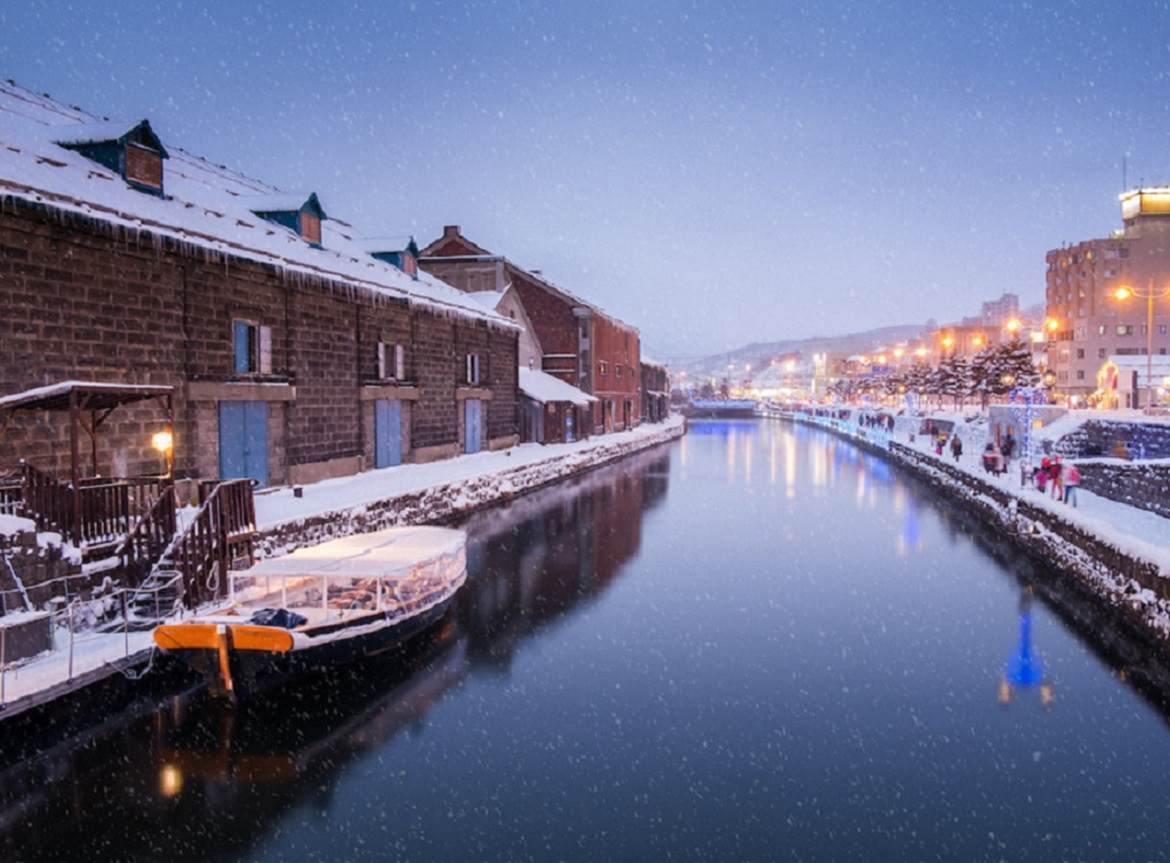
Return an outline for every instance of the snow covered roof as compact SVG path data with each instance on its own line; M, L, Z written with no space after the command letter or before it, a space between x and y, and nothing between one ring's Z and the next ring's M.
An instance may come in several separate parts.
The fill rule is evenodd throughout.
M252 196L239 196L237 200L253 213L296 212L302 210L306 204L312 203L324 216L324 207L315 193L276 193Z
M485 321L506 330L517 328L508 318L487 310L450 285L423 272L415 279L388 263L372 257L357 243L363 233L337 218L322 221L320 248L315 248L291 230L259 218L250 207L261 196L274 203L285 192L172 147L166 173L167 198L136 192L114 173L76 151L59 145L58 141L93 137L99 129L127 131L125 124L102 124L98 117L6 82L0 82L0 198L9 197L126 229L176 241L185 246L273 266L283 273L343 283L361 290L400 297L415 305ZM299 210L307 198L303 196L293 209Z
M247 576L312 575L339 575L361 577L382 577L402 575L424 567L437 559L462 553L467 535L460 529L429 526L408 526L383 529L376 532L347 536L295 551L286 556L262 561L247 571Z
M480 292L471 292L467 295L476 302L480 304L485 308L495 310L505 294L494 291L482 291Z
M151 142L158 147L164 157L169 156L146 120L132 122L107 121L99 122L86 122L60 127L52 137L53 142L66 147L82 146L90 144L98 144L113 141L123 142L140 130L144 130Z
M635 330L637 329L611 314L593 302L585 300L563 287L551 281L539 270L528 270L505 257L491 253L466 238L455 225L444 229L444 235L432 242L421 250L420 259L424 261L429 260L434 262L479 260L486 261L501 261L514 272L573 305L589 310ZM472 252L471 254L435 255L435 250L451 241L455 241Z
M597 399L570 384L542 371L522 368L519 371L519 386L523 394L542 404L561 402L569 402L573 404L583 406L597 401Z
M413 245L417 249L415 238L411 235L398 236L378 237L363 238L355 240L357 247L371 254L398 252L410 250Z
M72 393L76 391L86 396L86 409L103 410L119 405L158 396L170 395L175 390L172 386L116 384L70 380L28 390L0 398L0 409L47 410L63 410L70 407Z

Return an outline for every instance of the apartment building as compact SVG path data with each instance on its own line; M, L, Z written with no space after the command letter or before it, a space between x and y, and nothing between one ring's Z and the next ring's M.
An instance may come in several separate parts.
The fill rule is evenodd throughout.
M1170 347L1170 186L1132 190L1120 196L1122 227L1107 238L1084 241L1047 252L1046 303L1048 342L1047 363L1056 374L1056 390L1082 402L1097 388L1097 373L1110 357L1165 355ZM1129 298L1118 299L1118 289L1129 288Z

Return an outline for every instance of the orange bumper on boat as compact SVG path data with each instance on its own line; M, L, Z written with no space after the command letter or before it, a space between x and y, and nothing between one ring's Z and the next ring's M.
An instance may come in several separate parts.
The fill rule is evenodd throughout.
M155 629L153 636L155 643L165 650L193 650L204 649L219 650L224 644L226 635L230 635L230 648L239 651L245 650L284 653L293 648L293 636L286 630L270 627L242 624L225 624L181 623L162 625Z

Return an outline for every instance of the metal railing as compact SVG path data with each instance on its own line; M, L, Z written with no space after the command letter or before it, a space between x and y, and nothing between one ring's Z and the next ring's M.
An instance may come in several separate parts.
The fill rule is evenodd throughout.
M0 709L8 705L7 674L14 668L26 669L39 663L53 663L58 667L38 672L45 689L72 681L76 678L75 660L82 651L89 658L97 656L102 666L132 656L130 637L133 629L132 602L142 603L145 595L152 595L154 611L160 618L182 613L182 607L167 597L175 591L173 582L161 582L151 588L121 588L89 600L75 598L62 608L48 612L50 649L34 656L10 660L9 627L3 625L4 618L0 616ZM115 618L113 628L102 618L109 614L111 609L116 610L120 619ZM146 602L151 603L150 596L146 596ZM104 648L95 646L104 642Z

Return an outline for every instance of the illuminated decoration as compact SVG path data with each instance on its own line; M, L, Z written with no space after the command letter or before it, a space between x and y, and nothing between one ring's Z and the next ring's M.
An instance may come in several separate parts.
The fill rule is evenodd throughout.
M1014 424L1020 429L1019 456L1021 475L1021 487L1025 487L1032 472L1032 430L1037 414L1034 405L1046 402L1047 394L1044 389L1035 387L1020 387L1011 389L1009 396L1009 404ZM1006 385L1010 377L1014 383L1014 378L1010 375L1004 375L1003 381Z

